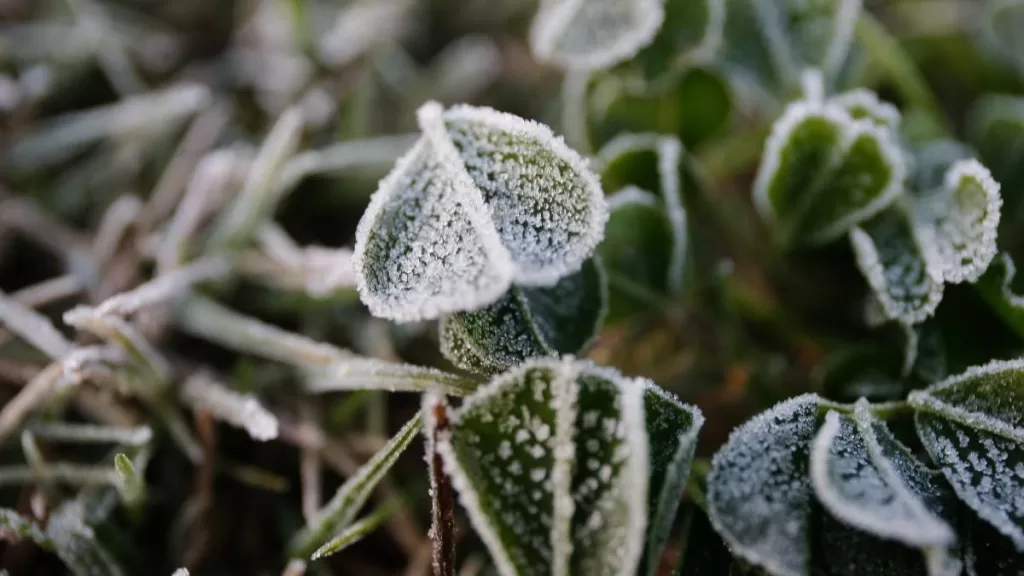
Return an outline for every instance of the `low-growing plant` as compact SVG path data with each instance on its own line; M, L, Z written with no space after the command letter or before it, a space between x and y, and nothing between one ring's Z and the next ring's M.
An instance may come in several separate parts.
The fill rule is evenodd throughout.
M296 154L307 120L297 106L280 113L260 148L243 159L211 155L197 165L178 212L157 235L154 279L64 312L63 322L95 343L71 342L31 307L0 293L0 321L51 360L0 413L0 439L19 430L26 466L0 470L0 482L38 482L55 505L45 519L0 508L3 538L32 541L82 576L127 574L95 529L121 508L129 518L145 513L154 429L72 423L59 418L74 389L95 378L145 407L192 463L213 457L209 430L200 445L179 413L180 406L246 431L257 442L288 434L313 459L314 499L301 526L288 535L285 574L298 575L365 538L404 506L399 497L367 504L406 450L422 436L429 487L432 567L437 576L457 573L457 539L484 550L500 576L705 574L1007 576L1024 574L1024 302L1014 283L1024 174L1024 98L1002 95L980 97L966 117L961 142L910 56L858 0L542 0L526 35L534 58L563 70L561 137L544 124L483 106L425 101L414 111L418 129L367 202L348 250L299 248L271 219L283 196L324 158ZM302 393L408 391L423 395L413 418L348 475L327 504L318 506L320 453L328 440L318 430L289 423L255 394L237 388L203 363L181 360L143 330L147 323L170 324L190 338L292 367ZM372 317L352 324L427 330L440 356L436 368L396 362L394 350L362 355L246 316L217 301L234 275L259 276L318 301L353 290ZM980 47L1022 77L1018 37L1024 2L1000 0L978 8ZM110 467L47 462L36 442L114 443ZM656 348L667 334L689 334L678 382L625 374L655 373ZM237 194L218 209L187 204L190 191L231 181L237 163ZM44 163L36 144L23 144L13 163ZM201 91L175 99L190 111L209 95ZM71 497L54 489L61 482L85 487ZM743 189L742 206L715 185ZM466 538L460 509L479 542ZM199 212L216 214L204 228Z

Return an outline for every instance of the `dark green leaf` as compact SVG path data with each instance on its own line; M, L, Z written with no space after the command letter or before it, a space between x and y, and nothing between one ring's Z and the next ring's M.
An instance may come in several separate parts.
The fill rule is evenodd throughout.
M975 285L978 291L989 305L1008 326L1024 338L1024 297L1015 293L1012 288L1016 272L1014 263L1009 254L1004 252L998 255Z

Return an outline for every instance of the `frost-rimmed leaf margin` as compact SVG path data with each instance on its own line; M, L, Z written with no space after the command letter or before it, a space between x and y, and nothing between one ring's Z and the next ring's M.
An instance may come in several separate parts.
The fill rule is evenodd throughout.
M681 403L678 398L648 380L643 380L645 404L645 414L648 442L650 473L648 486L649 502L646 545L638 574L654 575L677 514L684 488L688 479L699 433L705 421L703 414L697 407ZM680 422L668 422L677 418L689 419L688 428L672 429L677 432L675 450L669 450L670 457L662 462L659 457L666 446L660 446L659 435ZM654 407L660 407L661 416L654 414Z
M375 316L403 322L433 319L443 314L476 309L496 301L514 283L525 286L546 286L579 269L601 240L608 212L598 178L590 169L588 161L567 146L563 140L542 124L488 108L457 105L445 110L438 102L430 101L418 108L417 117L423 135L378 185L357 227L352 262L359 297ZM580 188L582 218L574 229L565 228L568 240L555 254L559 258L539 266L516 259L523 247L511 247L494 219L509 217L508 209L496 210L488 204L484 192L477 185L451 134L453 122L477 125L513 138L522 137L563 163L574 187ZM403 254L391 256L394 245L410 242L400 234L377 229L385 215L392 221L411 201L417 213L423 214L422 205L431 206L444 202L459 208L455 216L466 219L471 237L445 243L444 230L432 230L434 246L420 240L414 256ZM411 267L432 265L451 285L446 292L426 293L428 287ZM429 261L435 249L449 258L468 240L479 244L462 250L456 266L439 266ZM374 262L369 250L388 252L393 262ZM382 270L385 264L399 266L399 274ZM422 223L410 233L417 238L427 227ZM431 191L425 203L422 190ZM435 278L431 286L444 284ZM555 250L549 246L545 253L550 255ZM412 192L403 187L416 186ZM427 171L431 166L437 173Z
M997 233L1001 215L1002 200L999 185L985 166L975 159L955 161L945 174L944 188L949 195L950 208L936 221L936 235L938 254L942 263L944 280L949 283L975 282L986 270L997 252ZM983 207L980 221L977 216L966 212L969 199L964 197L970 190L969 186L981 192ZM964 243L964 235L970 236ZM973 217L975 221L965 221Z
M575 273L564 277L552 287L525 288L514 286L498 301L479 310L448 315L441 318L438 329L441 354L459 368L476 373L495 374L513 367L530 357L578 354L587 349L597 336L608 310L608 291L606 274L599 256L595 254ZM566 290L576 293L571 296L577 298L572 310L560 310L558 314L550 308L559 306L557 299L561 298L564 306ZM583 335L569 333L578 326L564 321L568 317L584 320ZM493 338L504 340L506 346Z
M800 100L789 104L782 115L772 126L753 187L753 199L755 207L763 219L774 225L782 223L783 215L778 214L770 194L771 188L780 171L784 153L795 130L808 120L816 119L835 125L836 141L828 143L834 149L822 158L822 164L815 167L812 175L818 188L822 185L823 175L838 169L854 144L864 135L873 138L890 172L887 183L872 200L832 222L808 232L804 220L815 199L805 198L790 209L799 208L801 212L785 219L786 244L793 242L792 234L805 234L803 240L811 244L821 244L836 239L854 226L876 215L895 201L903 191L903 182L907 174L907 168L900 150L891 131L871 120L853 118L847 110L834 103ZM812 189L809 193L819 194L821 189Z
M754 417L734 430L725 444L712 458L712 467L707 479L707 512L714 528L726 543L733 554L775 576L803 576L810 562L809 513L813 493L808 468L807 451L818 428L821 398L814 394L805 394L780 403ZM786 477L782 486L767 476L782 472ZM731 466L742 468L739 472L726 469ZM786 530L777 530L780 525L786 526Z
M811 482L819 502L833 517L847 525L876 537L897 542L921 550L930 576L959 576L962 566L951 551L956 542L956 535L949 523L930 508L939 504L935 501L947 493L943 482L935 478L940 473L928 469L907 450L871 412L867 400L861 399L855 404L852 416L831 410L827 413L811 447L810 466ZM835 483L849 482L844 473L855 472L858 485L845 488ZM866 476L862 468L850 469L851 465L870 467L873 472ZM889 446L888 455L880 440L879 432ZM892 459L893 455L904 460L898 465ZM869 489L877 491L874 497L868 494ZM845 464L840 461L845 458L854 460ZM840 462L837 470L832 462Z
M664 20L665 12L663 0L542 0L529 30L529 43L534 57L541 61L554 63L566 68L576 70L595 70L609 68L632 57L653 41ZM572 54L557 45L565 38L573 26L583 26L576 18L584 11L595 4L625 5L635 20L604 46L593 46Z
M579 450L575 443L576 427L598 424L601 420L590 422L590 416L578 412L581 396L589 393L588 387L596 385L591 380L611 385L618 394L621 425L628 448L623 453L629 459L621 469L629 478L621 495L627 506L628 525L621 532L627 539L620 551L601 549L606 555L602 560L582 559L590 563L608 568L611 574L631 572L642 554L647 508L647 440L643 408L643 387L634 381L624 378L613 370L565 357L561 360L533 359L495 378L472 395L451 415L449 432L438 439L437 448L442 457L445 468L474 527L489 549L499 573L505 576L523 574L506 549L506 545L481 502L481 495L460 460L452 439L459 434L462 421L477 410L482 423L495 421L488 411L488 403L507 393L516 394L515 387L528 385L528 378L547 372L547 389L534 386L518 393L529 392L537 402L549 401L554 413L553 434L542 433L543 441L550 440L548 447L552 462L549 478L552 508L549 544L551 556L544 570L557 575L567 575L579 560L574 554L580 543L574 536L575 520L588 518L587 510L578 507L572 491L579 469L576 464ZM529 412L523 412L523 418L530 417ZM527 433L522 438L538 436ZM546 400L543 390L551 394ZM547 430L552 426L541 422ZM518 537L526 537L521 533L514 533ZM512 439L504 438L502 445ZM506 450L499 445L498 452Z
M1016 294L1013 290L1012 286L1016 273L1015 263L1008 252L1001 252L996 256L986 272L982 276L975 285L979 292L989 305L1003 320L1010 327L1020 335L1024 336L1024 295Z
M934 313L942 299L944 288L942 266L932 228L919 225L903 207L895 207L889 211L885 211L850 231L849 237L857 265L873 292L884 313L889 319L910 325L922 322ZM888 267L882 257L882 251L890 252L898 249L900 260L898 265ZM893 280L907 280L919 282L918 291L912 291L906 286L895 287ZM880 247L875 237L883 233L887 236L879 239L897 240L901 244L893 247ZM905 264L907 258L916 261L919 266L917 270L908 268ZM898 301L893 293L901 293L911 296L910 300ZM890 275L892 271L904 273L895 279ZM904 235L897 238L894 233Z
M915 411L915 426L926 451L939 466L960 500L969 506L983 520L1011 540L1020 552L1024 552L1024 502L1018 502L1020 493L1024 493L1024 477L1015 472L993 470L982 480L983 486L975 486L972 478L964 478L965 473L988 471L987 464L972 453L968 464L956 452L957 446L949 438L940 438L942 424L954 426L947 436L955 433L959 448L969 449L971 441L967 430L987 436L979 440L988 458L1006 467L1007 449L996 446L992 441L995 436L1024 454L1024 359L996 360L974 367L922 390L912 391L906 401ZM993 502L992 492L996 481L1011 482L1015 473L1018 477L1016 486L1002 486L1010 501ZM1006 395L1002 398L996 397L1001 392ZM1014 511L1016 518L1009 517Z
M874 122L879 125L894 131L899 129L902 117L898 109L890 103L881 100L875 92L864 88L854 88L854 89L838 94L829 98L829 103L844 109L853 119L866 119Z
M660 198L672 232L672 249L667 273L666 286L671 293L677 293L683 288L688 243L688 223L686 210L682 201L682 182L680 173L685 152L682 144L677 137L660 135L653 133L628 133L617 136L604 145L598 153L598 163L602 171L623 156L650 151L656 155ZM609 202L614 198L617 203L636 200L645 203L640 198L646 190L628 185L614 193ZM626 196L619 197L619 193L629 191Z

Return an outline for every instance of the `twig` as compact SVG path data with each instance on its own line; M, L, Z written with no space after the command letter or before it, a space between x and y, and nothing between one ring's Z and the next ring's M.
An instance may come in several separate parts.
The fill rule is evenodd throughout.
M441 397L428 393L424 399L424 411L426 412L427 458L431 484L432 522L429 535L432 542L432 563L434 576L455 576L455 548L454 495L450 480L444 470L440 455L436 449L438 440L448 433L449 423L446 405Z

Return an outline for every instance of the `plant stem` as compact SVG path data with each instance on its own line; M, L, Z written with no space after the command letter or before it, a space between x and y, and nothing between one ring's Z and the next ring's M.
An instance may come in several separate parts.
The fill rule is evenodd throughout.
M431 411L432 417L427 421L433 425L427 427L429 470L431 477L432 523L430 534L432 545L432 563L435 576L451 576L455 575L454 497L451 483L444 470L440 455L436 448L438 436L447 433L449 423L446 405L435 396L435 401L425 407Z

